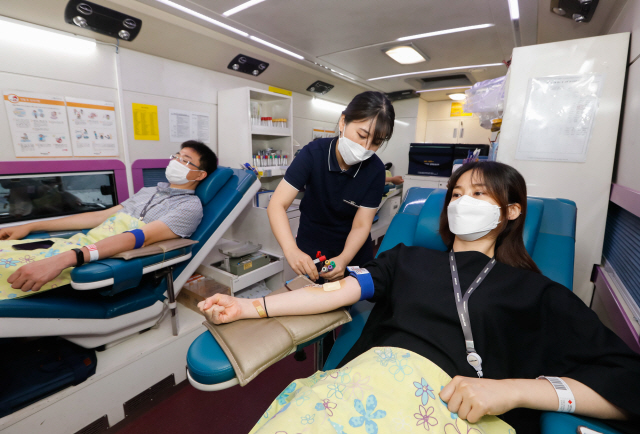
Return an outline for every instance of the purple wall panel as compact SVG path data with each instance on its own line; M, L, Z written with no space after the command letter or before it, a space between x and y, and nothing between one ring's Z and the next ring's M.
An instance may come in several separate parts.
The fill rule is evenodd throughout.
M113 171L115 179L117 198L119 203L129 198L125 165L119 160L57 160L55 161L0 161L0 175L7 175L72 172L103 171Z
M144 186L143 173L143 169L157 169L166 168L168 164L168 158L163 159L140 159L135 161L132 165L132 174L134 190L134 193L138 192Z

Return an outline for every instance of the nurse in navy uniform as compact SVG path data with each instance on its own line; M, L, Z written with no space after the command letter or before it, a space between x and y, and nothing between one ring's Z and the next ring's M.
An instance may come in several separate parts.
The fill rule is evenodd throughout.
M320 278L331 281L343 278L347 265L359 265L373 259L373 245L370 235L372 223L383 195L385 180L384 164L375 153L392 136L395 114L393 106L384 93L369 91L356 96L342 113L338 123L339 137L318 139L303 147L292 163L273 195L268 206L268 214L272 230L283 251L290 266L297 274L306 274L314 281ZM286 211L300 191L305 191L300 206L301 215L297 238L291 232ZM335 264L332 270L319 274L313 260L319 251Z

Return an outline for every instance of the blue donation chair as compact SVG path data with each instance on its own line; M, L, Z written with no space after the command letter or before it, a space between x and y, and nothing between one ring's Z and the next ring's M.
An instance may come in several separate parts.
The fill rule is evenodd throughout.
M544 275L572 289L575 249L576 206L574 202L567 200L529 197L524 236L525 247ZM402 243L408 246L419 246L444 251L445 247L438 232L440 214L443 209L446 189L411 188L407 193L405 200L390 226L379 249L380 253ZM189 380L194 387L203 390L219 390L237 384L234 371L224 353L208 330L192 343L187 356ZM325 370L335 369L359 337L374 304L362 300L351 307L350 312L353 320L343 326L324 366ZM579 424L607 434L617 434L614 430L597 420L566 414L550 412L542 414L542 434L575 434Z
M113 342L156 325L167 315L179 291L244 208L249 204L260 187L260 183L252 172L224 167L220 167L197 187L196 194L201 200L203 207L203 218L196 231L190 238L199 243L158 254L126 260L113 258L101 260L75 268L71 274L72 284L25 298L0 302L0 337L60 336L86 348L93 348ZM31 233L28 238L71 237L75 232L62 233Z

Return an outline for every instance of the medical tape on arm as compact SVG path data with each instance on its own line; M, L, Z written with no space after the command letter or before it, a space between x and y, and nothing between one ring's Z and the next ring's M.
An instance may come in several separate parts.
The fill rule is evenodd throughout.
M361 288L361 294L360 301L370 299L374 294L374 285L372 277L368 270L355 266L348 266L347 270L351 276L357 279L359 284Z
M97 248L95 244L91 244L86 246L89 251L90 257L89 262L91 262L95 261L99 259L99 253Z
M123 233L130 233L134 235L135 237L135 244L134 249L138 249L142 247L143 247L145 240L145 236L144 232L140 229L135 229L130 231L126 231Z

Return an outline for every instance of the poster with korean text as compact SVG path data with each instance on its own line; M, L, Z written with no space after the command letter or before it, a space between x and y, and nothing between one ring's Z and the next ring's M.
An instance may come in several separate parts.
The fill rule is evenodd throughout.
M92 157L103 156L119 156L119 150L117 138L117 129L115 119L115 106L113 102L109 102L66 97L66 104L74 156Z
M18 91L4 91L3 94L13 142L15 151L16 157L66 157L72 155L72 150L66 113L64 97Z

